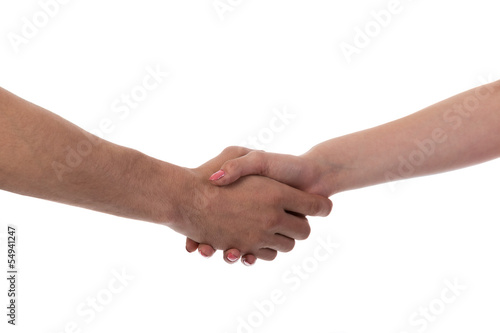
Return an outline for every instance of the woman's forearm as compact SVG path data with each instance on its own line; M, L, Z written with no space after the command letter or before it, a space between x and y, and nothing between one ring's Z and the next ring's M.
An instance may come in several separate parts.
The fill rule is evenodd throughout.
M228 161L221 166L221 170L210 178L215 185L227 185L246 175L253 174L263 175L311 193L327 196L340 192L372 185L451 170L483 162L500 156L500 80L467 91L440 102L408 116L376 127L329 140L319 144L301 156L284 155L255 151L245 156Z
M214 185L223 186L228 185L247 175L256 174L266 176L310 193L328 196L344 191L387 182L442 172L483 162L500 156L500 80L459 94L401 119L373 128L329 140L319 144L306 153L300 156L287 155L254 151L244 156L227 161L209 178ZM212 254L212 249L205 244L201 244L199 248ZM200 244L188 240L192 250Z
M432 174L477 164L500 156L500 81L475 88L447 99L401 119L373 128L323 142L304 155L320 161L329 168L324 170L321 180L331 194L343 191L396 180Z

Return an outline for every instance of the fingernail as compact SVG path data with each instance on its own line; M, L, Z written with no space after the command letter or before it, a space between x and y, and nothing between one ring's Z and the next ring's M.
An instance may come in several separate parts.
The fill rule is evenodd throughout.
M199 252L203 257L208 258L208 255L207 255L200 250L199 251Z
M214 180L218 180L225 176L225 172L222 170L220 170L216 172L210 176L209 180L214 181Z
M234 262L238 260L238 256L237 258L234 254L231 253L228 253L227 258L230 262Z
M250 266L253 264L251 264L244 258L243 257L242 261L245 266Z

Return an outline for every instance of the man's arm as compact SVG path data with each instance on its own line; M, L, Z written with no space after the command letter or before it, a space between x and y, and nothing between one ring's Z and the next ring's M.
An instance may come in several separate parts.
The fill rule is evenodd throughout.
M55 114L20 98L5 90L0 88L0 150L0 188L12 192L87 208L120 216L149 221L170 221L175 219L176 212L174 199L182 194L177 192L180 187L175 184L182 174L181 168L151 158L137 151L105 141L85 131ZM169 188L168 192L162 193L166 196L163 207L155 207L155 202L148 200L148 193L154 191L153 179L162 179L162 186Z
M258 257L270 260L276 256L276 251L289 251L294 247L294 239L305 239L311 230L304 215L327 215L332 207L328 199L306 193L264 177L249 177L223 189L212 186L207 179L223 162L246 154L249 150L241 148L229 148L216 158L195 169L182 168L153 158L134 150L111 143L94 136L53 113L26 101L0 88L0 189L86 208L119 216L163 224L199 242L211 243L215 248L224 249L235 246L246 252L256 253ZM298 213L293 216L286 211Z

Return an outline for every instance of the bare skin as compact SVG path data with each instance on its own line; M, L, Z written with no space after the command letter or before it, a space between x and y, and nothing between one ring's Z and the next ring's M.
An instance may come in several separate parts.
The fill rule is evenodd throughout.
M256 151L224 163L213 184L220 186L225 186L246 175L262 175L311 193L328 196L345 191L398 180L444 172L477 164L500 157L500 80L467 91L435 104L403 118L369 129L329 140L319 144L301 156L274 154ZM213 253L213 249L207 244L198 244L188 239L189 249L199 247L200 252ZM240 254L236 248L225 251L238 258ZM255 262L255 256L247 255L242 258L248 262Z
M94 136L53 113L26 101L0 87L0 189L16 193L81 207L128 218L163 224L198 242L208 243L217 249L238 248L244 253L253 253L259 258L266 260L274 259L278 251L287 252L294 248L295 239L306 239L311 230L305 215L327 216L331 209L331 202L322 196L309 194L271 179L258 176L247 177L223 188L213 187L207 179L224 162L247 154L249 150L244 148L230 147L212 160L195 169L188 169L158 160L132 149L117 145Z

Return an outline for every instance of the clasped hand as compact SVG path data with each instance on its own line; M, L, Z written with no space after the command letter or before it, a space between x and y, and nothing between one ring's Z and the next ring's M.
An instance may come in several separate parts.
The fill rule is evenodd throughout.
M224 250L224 260L229 263L236 262L242 255L242 262L247 265L253 264L257 259L272 260L276 257L278 251L287 252L292 250L296 240L306 239L310 233L310 227L306 216L326 216L331 212L332 202L326 197L330 194L321 188L321 172L317 162L308 161L307 157L298 157L289 155L271 154L239 147L228 147L220 155L197 168L188 170L191 176L191 187L190 198L194 204L187 206L181 213L183 219L182 228L178 231L188 236L186 246L188 253L198 249L203 256L210 257L217 249Z

